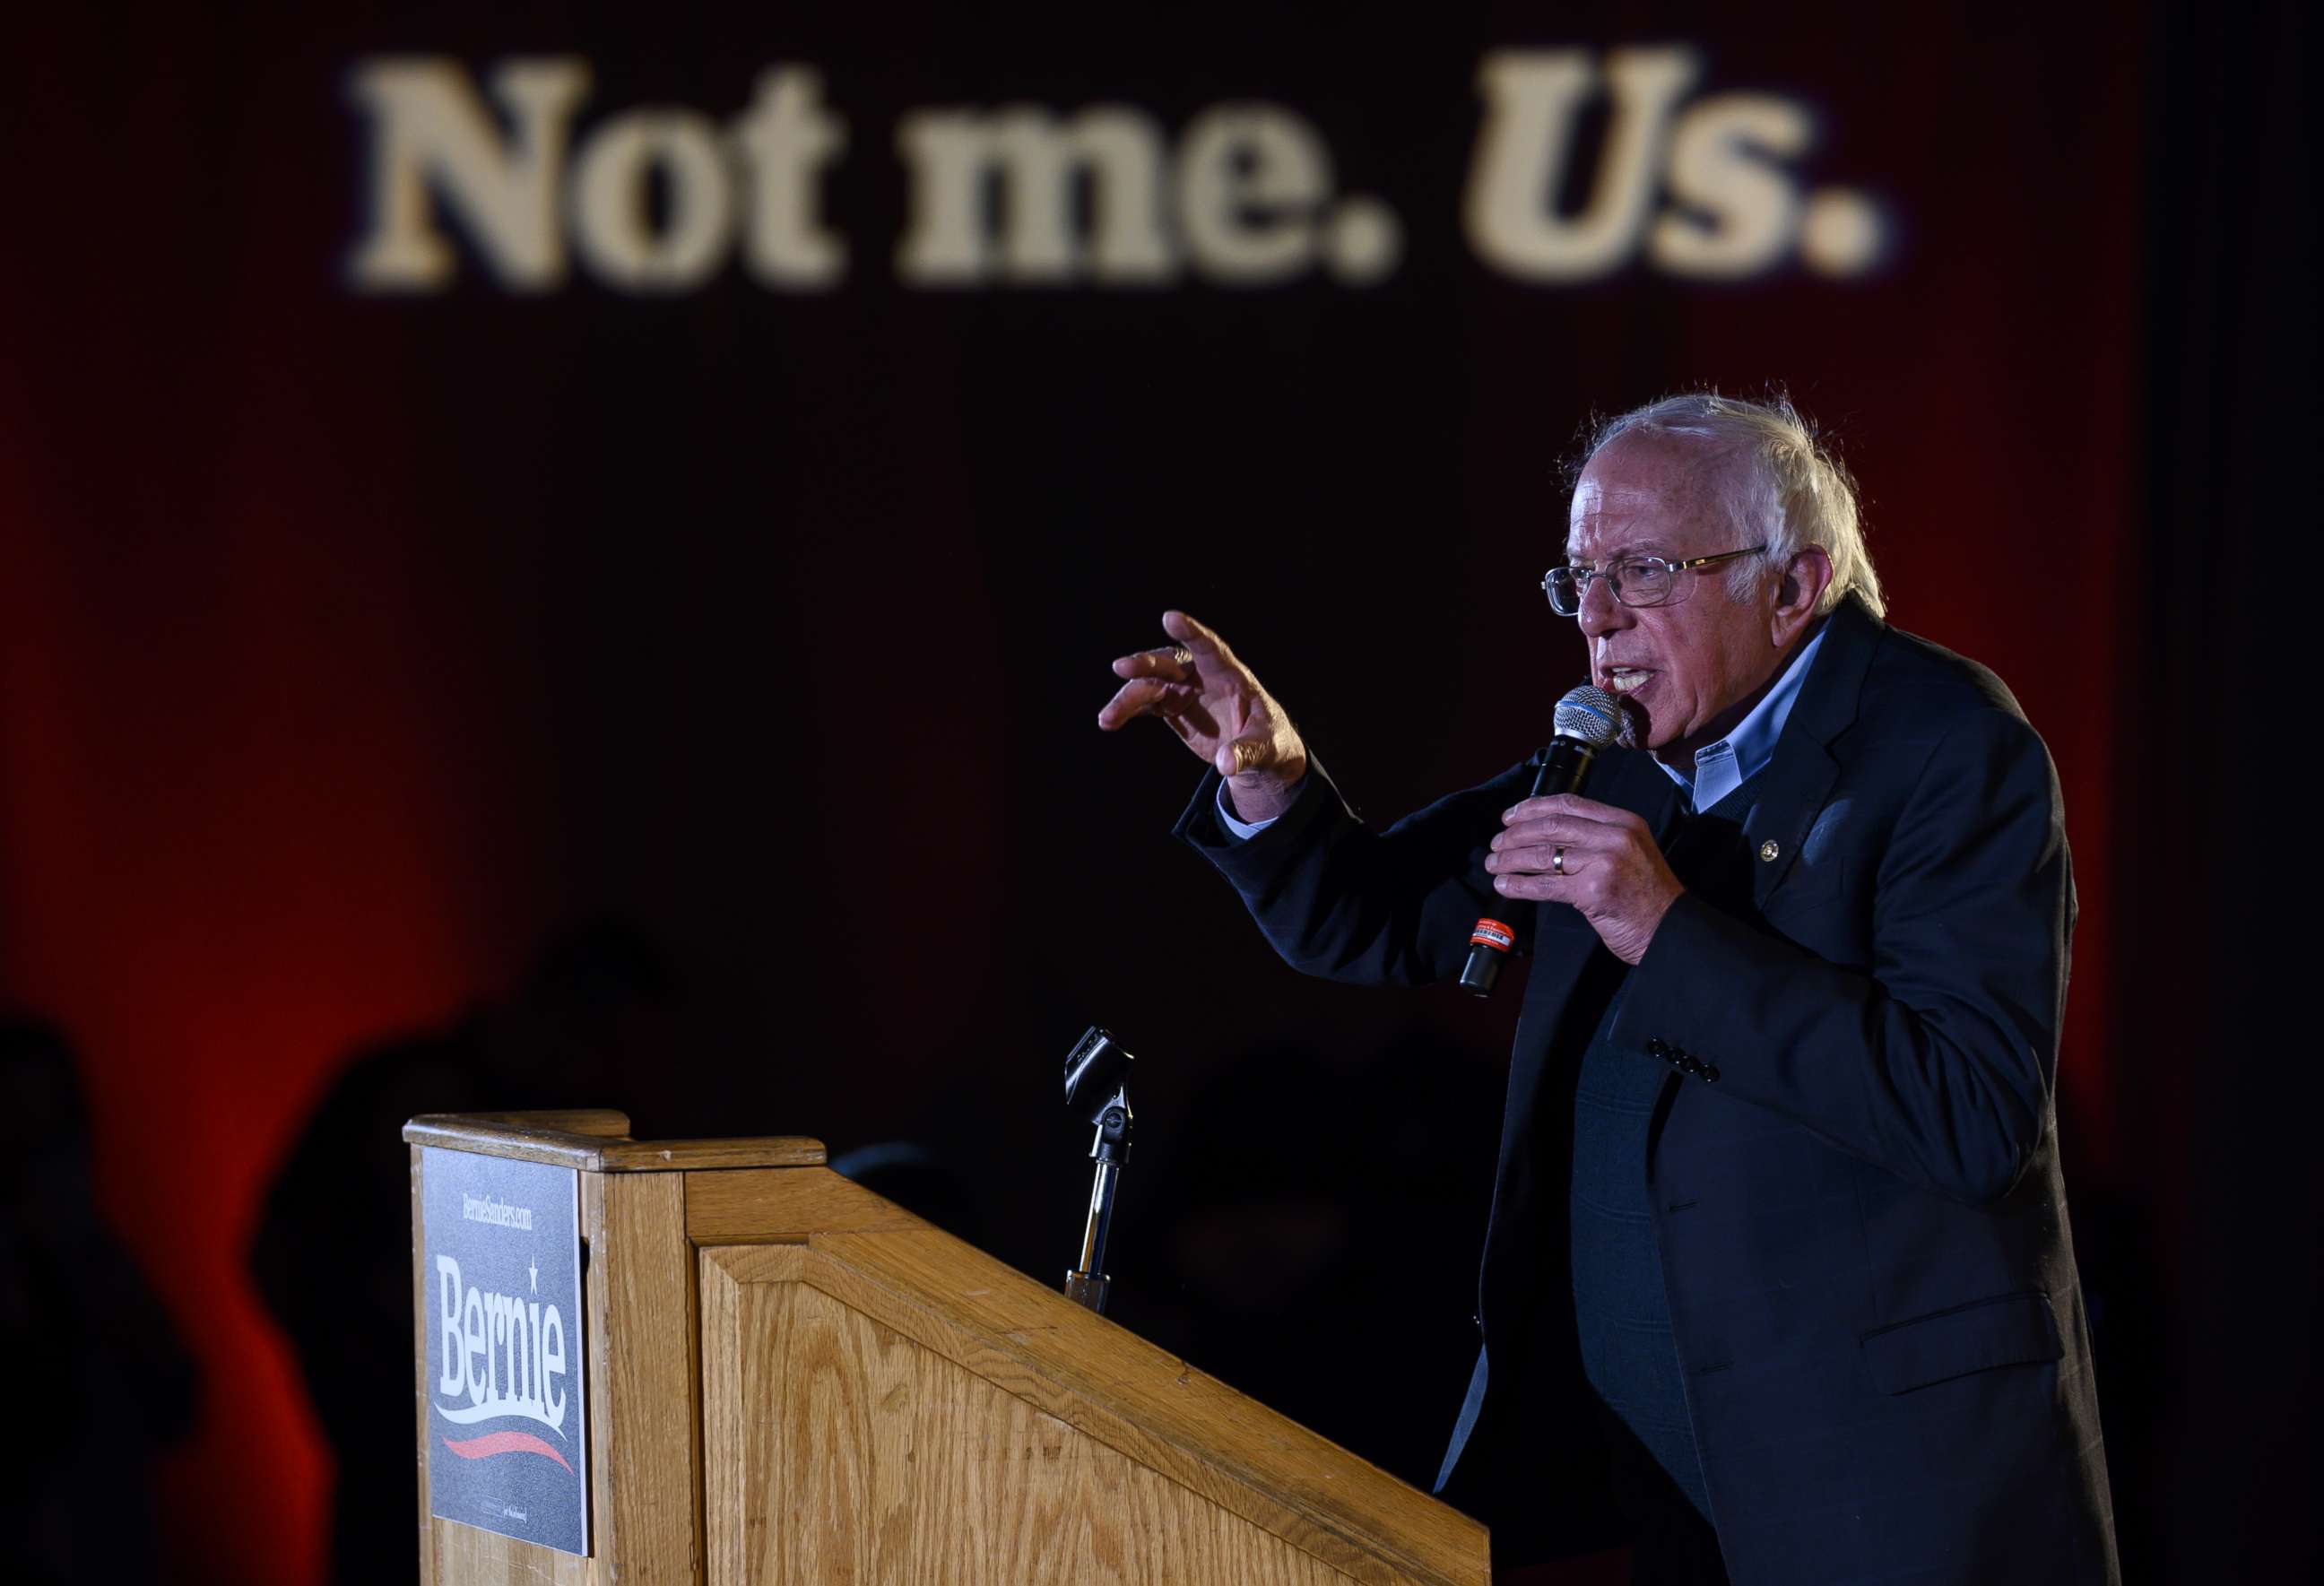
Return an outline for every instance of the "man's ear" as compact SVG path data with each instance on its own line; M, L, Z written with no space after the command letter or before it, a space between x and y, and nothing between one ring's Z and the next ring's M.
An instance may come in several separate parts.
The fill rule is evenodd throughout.
M1771 615L1771 637L1779 647L1788 645L1816 614L1816 609L1834 574L1829 554L1821 547L1810 547L1792 556L1780 576L1777 604Z

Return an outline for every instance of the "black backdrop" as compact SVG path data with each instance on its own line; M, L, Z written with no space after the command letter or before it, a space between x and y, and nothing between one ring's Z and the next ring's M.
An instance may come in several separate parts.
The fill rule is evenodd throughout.
M1587 416L1683 385L1784 386L1844 438L1901 622L1995 665L2052 744L2066 787L2083 908L2061 1101L2127 1557L2139 1576L2218 1579L2314 1545L2293 1521L2317 1261L2294 1110L2259 964L2287 878L2255 863L2244 763L2151 723L2200 723L2243 744L2291 725L2272 553L2312 327L2309 188L2288 117L2305 70L2304 18L1982 6L1929 15L1814 5L1767 19L1682 5L1442 7L1386 25L1204 5L969 15L952 8L426 7L48 16L18 58L5 106L20 189L4 277L16 355L1 378L0 989L75 1041L93 1109L99 1195L204 1367L204 1418L161 1471L167 1541L198 1579L316 1579L331 1470L295 1360L250 1278L267 1190L358 1053L420 1050L372 1105L505 1083L540 1101L622 1104L650 1133L811 1131L839 1148L908 1139L935 1165L917 1186L1004 1259L1047 1276L1070 1254L1084 1144L1055 1114L1054 1063L1092 1019L1141 1053L1141 1143L1117 1241L1120 1318L1405 1474L1424 1474L1457 1389L1508 1009L1296 982L1166 832L1194 768L1166 734L1097 735L1105 662L1182 604L1238 641L1370 813L1387 816L1521 754L1581 659L1531 589L1560 534L1560 462ZM457 270L441 291L382 296L351 282L375 129L348 95L363 62L439 56L481 83L508 57L581 56L593 75L579 135L641 104L734 115L763 66L811 64L849 139L823 193L850 265L830 290L771 290L732 263L682 293L630 294L578 265L551 291L510 291L455 217ZM894 131L912 108L1134 105L1173 138L1207 106L1254 100L1295 110L1326 141L1341 191L1375 195L1401 218L1402 254L1384 280L920 287L893 268L908 190ZM1869 195L1889 244L1877 269L1833 277L1794 257L1741 281L1686 279L1638 256L1577 282L1518 280L1480 255L1462 224L1489 51L1693 47L1707 94L1773 94L1813 114L1800 185ZM1351 1392L1348 1371L1394 1352L1416 1364ZM262 1567L244 1556L255 1529L287 1539Z

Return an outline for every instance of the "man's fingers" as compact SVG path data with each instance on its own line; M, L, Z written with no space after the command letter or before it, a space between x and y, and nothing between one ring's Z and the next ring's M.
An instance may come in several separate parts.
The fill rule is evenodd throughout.
M1231 662L1232 656L1225 642L1213 631L1184 612L1172 610L1163 613L1162 625L1167 634L1191 651L1197 664L1211 659Z
M1573 794L1563 794L1523 800L1503 812L1504 825L1564 816L1595 823L1622 826L1639 826L1645 824L1641 818L1625 810Z
M1502 896L1526 900L1553 902L1574 902L1579 893L1579 884L1572 876L1559 876L1545 871L1536 873L1501 873L1494 875L1493 883L1496 891Z
M1167 713L1171 707L1187 701L1194 692L1188 685L1151 678L1140 678L1126 682L1099 712L1098 724L1102 730L1112 730L1140 715Z
M1628 842L1628 833L1610 824L1563 814L1540 817L1514 820L1492 838L1488 846L1496 851L1559 843L1580 847L1608 847Z
M1488 871L1498 875L1536 874L1576 876L1603 859L1602 853L1577 844L1556 843L1502 849L1488 854L1484 864Z
M1175 645L1136 652L1116 659L1111 665L1115 675L1126 678L1157 677L1175 681L1191 681L1194 678L1191 652Z

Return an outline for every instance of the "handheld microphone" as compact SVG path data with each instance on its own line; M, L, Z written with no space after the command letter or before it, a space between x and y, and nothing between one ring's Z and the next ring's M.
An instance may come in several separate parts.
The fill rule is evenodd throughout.
M1598 751L1618 741L1622 722L1618 701L1609 692L1587 685L1570 689L1554 708L1552 742L1532 757L1536 773L1528 798L1580 791ZM1517 933L1510 925L1489 915L1480 917L1472 929L1469 952L1458 982L1462 988L1480 998L1491 994L1502 965L1516 944ZM1503 907L1513 913L1517 899L1508 899Z

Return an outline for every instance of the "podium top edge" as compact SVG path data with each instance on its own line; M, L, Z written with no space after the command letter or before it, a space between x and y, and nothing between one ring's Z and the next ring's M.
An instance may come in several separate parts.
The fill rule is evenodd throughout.
M656 1141L630 1139L627 1115L610 1110L560 1111L421 1115L408 1121L401 1132L407 1144L546 1163L591 1172L645 1172L824 1166L827 1156L821 1140L798 1136Z

